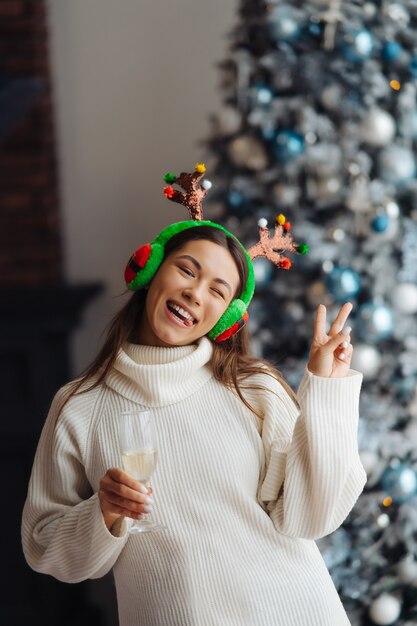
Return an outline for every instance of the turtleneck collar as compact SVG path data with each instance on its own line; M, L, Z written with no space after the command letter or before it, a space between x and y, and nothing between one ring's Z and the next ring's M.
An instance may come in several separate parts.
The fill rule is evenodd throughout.
M126 398L144 406L155 407L174 404L190 396L209 380L213 375L209 362L214 348L208 337L203 337L195 344L169 348L149 346L128 343L120 350L113 368L106 380L107 385Z

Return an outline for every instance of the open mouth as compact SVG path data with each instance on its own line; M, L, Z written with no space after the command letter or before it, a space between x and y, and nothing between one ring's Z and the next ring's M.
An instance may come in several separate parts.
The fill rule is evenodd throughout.
M182 307L176 303L172 301L167 301L167 308L173 315L179 321L185 326L190 327L198 322L189 312Z

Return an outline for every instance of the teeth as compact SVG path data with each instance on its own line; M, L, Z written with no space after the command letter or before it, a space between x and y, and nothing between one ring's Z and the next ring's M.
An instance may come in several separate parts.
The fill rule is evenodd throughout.
M180 306L173 303L170 303L171 308L175 310L180 313L180 315L193 322L194 322L194 318L185 310L181 307Z

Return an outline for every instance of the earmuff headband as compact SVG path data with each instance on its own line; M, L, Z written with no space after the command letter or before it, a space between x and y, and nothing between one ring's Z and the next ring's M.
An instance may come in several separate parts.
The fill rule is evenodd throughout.
M239 244L246 258L248 271L247 281L239 298L233 300L208 335L213 340L217 342L224 341L240 330L248 318L247 308L254 294L255 282L252 260L258 257L265 257L282 269L290 269L292 262L281 253L285 250L305 255L309 250L306 244L297 245L289 233L291 225L282 214L277 216L273 236L270 235L266 219L259 220L259 241L247 251L238 238L220 224L203 219L202 202L211 184L207 179L199 184L206 170L204 163L197 163L193 173L181 173L178 177L172 173L165 174L164 181L169 184L164 189L164 195L169 199L187 207L192 219L172 224L163 229L152 243L143 245L132 255L125 270L125 281L129 290L138 290L147 286L155 275L165 257L165 245L175 235L188 229L199 226L210 226L223 232ZM172 188L173 183L183 188L182 192Z
M221 231L238 243L244 254L247 262L248 274L246 284L239 298L234 299L213 328L209 333L209 337L215 341L228 329L238 323L238 327L234 332L242 327L248 317L247 308L253 296L255 287L254 271L252 261L246 249L236 237L221 225L208 220L198 221L188 220L181 222L174 223L163 229L151 244L145 244L134 253L128 263L125 273L125 278L128 289L136 291L148 285L157 272L165 257L165 246L170 239L179 233L198 226L209 226Z

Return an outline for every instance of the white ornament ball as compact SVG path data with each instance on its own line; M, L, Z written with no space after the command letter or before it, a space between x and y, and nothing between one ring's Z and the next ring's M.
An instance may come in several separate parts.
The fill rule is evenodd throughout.
M292 206L296 204L299 200L300 196L300 191L299 187L283 183L276 183L272 189L274 199L278 205L287 206Z
M364 450L360 452L360 459L364 469L367 475L372 473L376 467L378 462L378 456L376 452L369 450Z
M373 346L362 343L355 344L351 362L351 368L362 373L365 380L372 380L377 376L381 363L381 357L377 349Z
M369 612L371 618L376 625L387 626L395 623L401 612L401 604L397 598L387 593L384 593L372 603Z
M410 283L399 283L394 289L392 293L392 301L395 308L399 311L406 314L412 314L417 312L417 285Z
M383 8L382 12L399 25L403 27L407 26L410 20L410 15L404 6L398 2L388 2Z
M317 190L318 198L323 200L328 199L339 193L341 189L341 179L336 176L331 176L327 177L323 177L318 179L317 186Z
M385 209L387 213L388 216L393 219L397 219L399 217L400 213L400 209L398 204L393 200L388 200L385 205Z
M412 559L407 559L407 558L399 563L398 568L398 574L401 582L406 584L417 585L417 562Z
M343 92L341 86L338 84L330 84L323 89L321 93L321 101L325 108L331 111L334 111L340 108L343 97Z
M405 146L393 144L383 149L378 156L378 175L385 181L397 185L403 185L411 181L416 176L416 162L414 152Z
M378 517L376 521L378 527L382 529L385 529L389 527L390 523L390 519L388 515L385 513L381 513Z
M226 106L215 116L215 120L217 124L218 131L224 135L230 135L236 133L240 129L242 122L242 116L240 112L235 108L231 106Z
M268 224L267 219L265 218L260 218L258 221L258 226L262 228L266 228Z
M229 144L228 151L230 157L234 164L239 167L244 167L256 171L264 170L267 166L268 162L268 158L263 146L259 141L252 137L246 136L240 136L235 139Z
M375 108L370 110L361 125L361 139L366 143L373 146L385 146L392 140L395 135L396 129L395 119L388 113L381 109Z
M371 2L366 2L363 6L363 11L367 18L373 18L376 14L377 13L377 9L376 5Z

